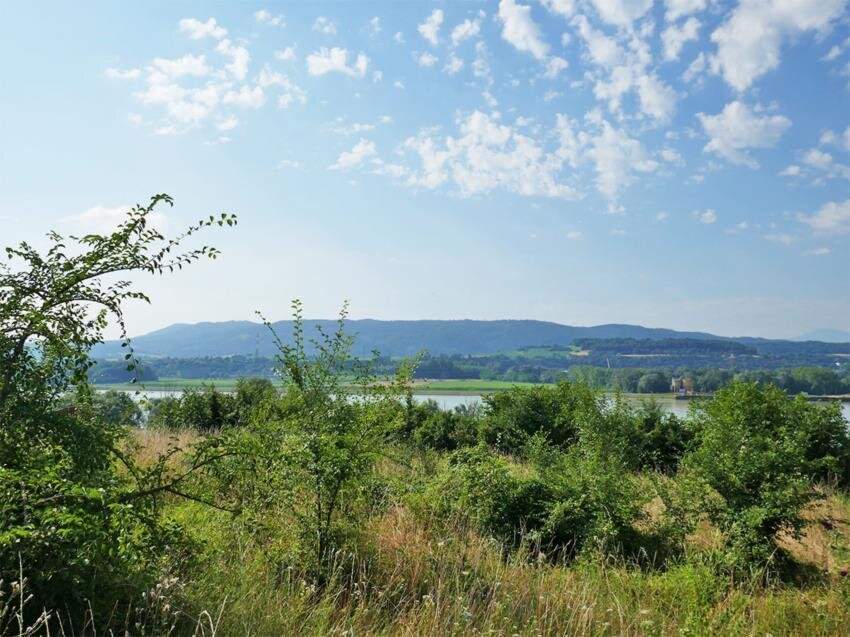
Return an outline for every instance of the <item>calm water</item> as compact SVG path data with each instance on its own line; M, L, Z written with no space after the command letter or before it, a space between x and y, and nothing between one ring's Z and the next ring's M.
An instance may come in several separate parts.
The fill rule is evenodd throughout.
M469 405L481 403L481 395L418 394L413 396L416 402L423 402L427 400L435 400L442 409L449 410L461 405ZM687 413L690 401L663 397L661 398L656 397L656 401L665 409L677 415L683 415ZM156 390L141 391L134 395L140 399L144 398L153 399L176 395L181 392ZM845 402L841 404L844 416L850 423L850 403ZM639 402L640 398L628 397L630 401Z

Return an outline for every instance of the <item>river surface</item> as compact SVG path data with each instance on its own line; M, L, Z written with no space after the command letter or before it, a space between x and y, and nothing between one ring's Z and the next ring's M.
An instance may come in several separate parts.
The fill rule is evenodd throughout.
M414 401L423 402L434 399L443 410L451 410L458 406L465 405L472 405L480 403L483 395L471 394L414 394ZM688 411L690 400L678 400L671 397L661 396L655 396L654 400L666 410L678 415L685 415ZM178 395L181 391L145 390L132 394L140 399L145 398L154 399ZM844 402L842 406L842 412L846 420L850 423L850 403ZM629 394L626 399L637 404L643 398Z

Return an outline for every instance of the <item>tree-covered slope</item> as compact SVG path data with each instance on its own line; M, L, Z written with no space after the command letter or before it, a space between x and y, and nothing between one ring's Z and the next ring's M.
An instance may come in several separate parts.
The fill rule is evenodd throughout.
M388 356L406 356L425 350L433 354L488 354L534 345L568 345L580 338L628 338L651 339L690 338L699 339L714 338L710 334L615 324L581 327L531 320L435 320L385 321L364 319L347 321L346 330L355 337L354 354L367 355L375 349ZM270 333L262 324L246 321L233 321L173 325L133 339L133 346L137 353L149 357L180 357L250 355L270 356L275 351ZM92 355L96 358L107 358L121 355L120 343L109 342L95 348ZM336 330L336 322L329 320L307 320L304 325L308 335L317 334L317 327L329 332ZM285 341L292 332L292 321L279 321L273 326Z

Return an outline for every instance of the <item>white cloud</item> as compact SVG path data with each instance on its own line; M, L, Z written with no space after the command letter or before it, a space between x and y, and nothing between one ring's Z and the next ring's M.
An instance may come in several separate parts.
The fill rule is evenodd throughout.
M348 65L348 52L345 48L336 47L330 48L322 47L317 51L307 56L307 66L309 74L319 76L332 72L338 72L353 77L364 77L370 60L364 53L359 53L351 66Z
M70 225L74 232L87 233L107 234L115 230L118 225L127 219L127 212L133 207L128 205L110 206L96 205L79 214L64 217L61 221ZM154 228L161 231L167 226L167 217L161 211L157 211L148 216L149 224Z
M790 234L784 233L772 233L764 236L766 240L788 246L796 241L796 237Z
M358 166L371 157L376 156L376 149L374 143L368 140L361 138L351 151L345 151L341 153L335 163L329 166L329 170L347 170Z
M230 137L222 135L210 140L204 142L204 146L214 146L226 144L231 142L232 140Z
M577 240L582 238L584 234L580 231L574 230L572 231L568 231L565 235L565 237L569 240Z
M393 84L394 87L400 90L405 90L405 86L403 82L399 80L395 80Z
M221 39L227 35L227 30L217 24L216 19L211 17L206 22L202 22L194 18L183 19L179 21L179 28L180 32L185 34L192 39L202 39L208 37L216 39Z
M280 92L277 99L278 108L285 109L295 103L305 104L307 100L306 93L286 76L278 72L273 71L267 66L263 68L257 79L257 85L263 89L271 87L279 87Z
M828 247L820 247L811 249L805 251L804 254L810 256L825 256L831 254L831 249Z
M620 192L634 181L634 172L649 173L658 169L658 163L650 158L638 140L630 137L624 130L614 128L609 122L603 120L600 125L600 131L590 139L590 147L587 152L587 156L594 163L597 175L596 182L597 189L608 199L614 201L618 198Z
M287 159L283 159L279 161L278 166L280 168L299 168L301 164L296 160Z
M602 20L618 27L630 27L634 21L640 18L649 11L653 4L653 0L591 0L594 7Z
M795 177L801 175L801 168L797 165L793 164L788 166L779 173L780 176L791 177Z
M661 152L661 156L663 160L669 163L678 164L684 163L681 154L676 151L676 150L668 148L664 148Z
M717 46L717 53L712 59L712 67L715 72L722 74L727 83L738 91L744 91L760 76L778 67L783 41L806 31L824 30L843 10L848 0L742 0L724 23L712 33L711 39Z
M569 66L567 61L562 58L557 56L553 56L547 61L546 68L544 75L547 78L552 79L556 78L559 74Z
M599 68L588 76L595 79L594 92L596 98L607 103L609 111L621 117L624 96L633 91L638 93L638 104L642 113L660 122L666 122L672 115L675 109L678 94L649 69L652 58L649 45L635 35L629 36L627 41L628 49L623 48L616 40L593 28L585 16L579 14L571 21L587 48L586 59Z
M425 52L415 56L416 61L419 66L429 68L434 66L437 62L438 58L430 53Z
M587 47L590 60L594 63L607 69L611 69L622 63L625 53L614 38L609 37L592 27L585 16L579 15L573 20L573 24L579 32Z
M656 221L661 222L663 222L669 219L669 213L665 212L658 212L655 217Z
M105 71L105 76L111 79L128 80L138 79L141 74L141 70L137 68L127 69L107 68Z
M473 73L476 77L481 78L489 82L491 81L491 71L488 58L488 54L486 46L483 41L477 41L475 48L475 52L476 54L472 64Z
M230 116L223 119L216 123L216 128L221 131L225 131L234 129L238 125L239 121L236 117Z
M405 40L404 36L402 32L399 31L394 34L393 38L396 43L401 44L405 42Z
M575 10L575 0L542 0L542 4L550 11L553 13L559 14L565 17L571 17Z
M443 70L450 75L453 75L459 72L463 68L464 64L463 60L453 54L450 54L444 67Z
M708 0L664 0L667 7L666 19L671 22L676 20L681 17L704 10L708 4Z
M254 18L258 23L267 24L271 26L285 26L285 20L283 15L275 15L265 10L259 10L254 13Z
M805 153L803 157L803 162L813 167L825 170L829 169L833 162L833 158L831 154L817 149L811 149Z
M424 22L418 25L417 29L421 36L433 45L437 45L439 41L439 31L444 19L444 12L440 9L435 9Z
M230 58L231 62L225 65L225 69L237 80L244 80L247 74L248 66L251 58L247 49L243 46L235 45L228 39L223 39L217 45L216 50L220 53Z
M572 198L577 195L573 187L563 180L560 173L564 160L557 152L548 152L535 140L500 122L496 118L476 110L467 116L458 118L458 135L439 139L433 130L425 130L415 137L408 138L403 145L404 149L415 154L419 161L419 169L410 171L408 179L410 185L432 189L447 183L452 183L463 197L499 190L503 190L521 195Z
M462 42L470 38L477 36L480 32L480 19L471 20L466 18L463 22L455 26L451 33L452 46L457 46Z
M369 21L368 28L369 34L373 36L378 35L382 31L381 20L379 16L373 16Z
M258 85L252 88L246 85L242 85L238 90L233 90L226 92L222 100L224 104L245 108L256 109L261 107L266 101L265 95L262 87Z
M177 135L181 132L176 126L172 125L166 125L158 127L153 130L153 134L157 136L168 136Z
M670 87L666 85L654 75L642 74L637 79L637 87L639 100L642 112L661 122L669 120L675 110L677 96L675 91Z
M514 0L500 0L498 12L498 17L502 24L502 37L519 51L531 53L536 59L541 60L547 56L549 47L542 39L537 24L531 19L531 6L517 4Z
M713 224L717 221L718 218L716 212L712 209L708 209L702 212L698 211L694 212L694 216L700 223L708 225Z
M170 121L154 130L154 134L165 135L179 134L188 126L197 125L214 113L221 99L222 87L215 83L208 83L202 87L184 87L175 82L175 78L193 72L207 73L206 65L193 61L188 63L162 59L147 69L146 88L133 94L141 103L150 106L161 106L165 108Z
M689 17L681 26L671 25L665 29L661 36L664 49L664 56L665 60L677 60L682 49L685 43L697 40L700 26L700 21L693 17Z
M204 55L185 55L181 57L173 59L155 58L152 63L153 67L158 71L164 75L173 78L178 78L184 76L207 76L210 72L210 67L206 64L206 59Z
M748 149L774 147L791 123L789 119L781 115L758 115L745 104L737 100L727 104L721 113L716 115L696 114L710 140L703 150L715 154L735 164L758 168L758 163L747 154Z
M700 77L707 66L708 62L706 55L701 51L696 58L691 63L684 73L682 77L685 82L691 82Z
M343 118L339 118L327 129L332 133L344 136L349 136L371 131L376 129L377 125L373 123L362 123L360 122L346 123ZM382 116L377 122L381 124L388 124L392 122L392 118L388 116Z
M849 36L838 44L832 46L826 54L821 59L822 61L831 62L838 58L842 53L850 47L850 36Z
M313 24L313 30L326 35L335 35L337 32L336 24L328 18L320 15Z
M296 59L295 46L288 46L283 49L274 52L275 58L281 61L292 61Z
M816 213L810 215L798 214L798 220L812 228L815 232L825 234L846 234L850 233L850 199L840 202L829 202L823 205Z

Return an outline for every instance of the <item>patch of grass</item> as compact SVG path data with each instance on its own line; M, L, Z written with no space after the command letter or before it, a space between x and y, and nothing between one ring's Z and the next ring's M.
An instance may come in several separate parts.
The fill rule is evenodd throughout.
M487 393L517 387L529 387L542 385L538 383L518 382L491 380L468 379L446 379L442 380L428 380L414 381L413 390L415 394L450 394L454 393L465 394Z

